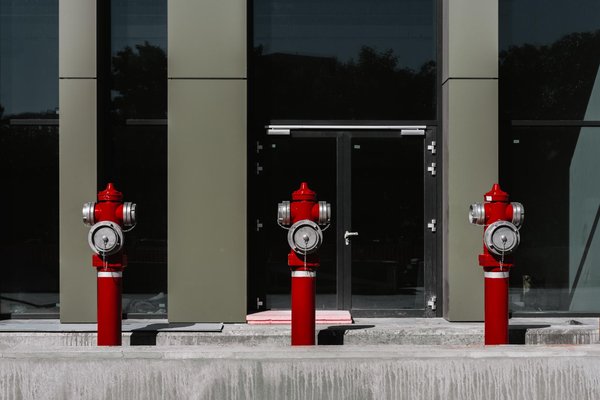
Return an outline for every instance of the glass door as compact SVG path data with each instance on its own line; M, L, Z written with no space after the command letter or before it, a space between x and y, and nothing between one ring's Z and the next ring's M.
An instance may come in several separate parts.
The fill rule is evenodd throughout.
M383 136L360 136L349 134L345 144L349 155L346 159L344 201L346 208L338 240L343 240L345 273L348 277L345 284L351 294L345 296L345 307L354 310L353 314L362 313L358 310L372 310L377 314L398 314L398 310L424 310L426 277L430 274L431 265L425 261L427 228L426 215L427 204L425 184L429 174L425 165L424 136L387 137Z
M302 182L307 182L310 188L317 193L318 199L330 202L334 211L337 207L336 188L337 167L336 162L336 139L331 137L322 138L290 137L271 136L261 145L259 160L256 173L261 184L255 194L256 206L260 211L256 224L255 236L259 241L252 244L248 249L255 255L256 273L250 276L250 284L260 289L257 296L257 301L262 304L256 309L290 309L290 269L287 263L287 256L290 250L287 240L288 232L276 224L277 204L282 201L290 201L292 192L297 190ZM321 264L317 271L316 303L318 309L336 309L336 279L337 257L334 228L329 228L324 234L324 242L319 252Z
M249 305L251 311L256 297L256 311L263 309L290 309L290 273L287 264L287 232L276 224L276 207L278 202L288 200L301 182L307 182L319 199L332 203L332 225L324 234L324 243L320 251L321 265L317 272L317 309L351 309L353 316L434 316L435 304L428 308L428 302L435 294L435 277L436 209L436 183L434 129L423 129L416 135L403 135L400 131L336 130L299 129L284 136L269 136L265 142L259 144L257 171L259 185L253 195L257 215L256 230L250 237L251 272L248 286L253 290ZM254 230L254 219L249 226Z

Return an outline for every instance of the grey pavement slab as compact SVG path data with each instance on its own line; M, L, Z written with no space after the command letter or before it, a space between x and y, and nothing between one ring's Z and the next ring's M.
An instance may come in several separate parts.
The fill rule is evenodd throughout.
M356 318L351 325L316 325L316 343L324 345L477 345L483 343L483 323L452 323L440 318L429 319L421 318ZM208 324L170 324L165 320L123 320L123 345L191 346L196 345L232 345L257 346L266 345L284 347L290 345L290 325ZM21 343L34 347L59 345L70 346L96 346L96 324L62 324L57 320L11 320L0 322L0 344L11 346ZM510 320L510 339L512 344L590 344L599 342L598 318L516 318Z

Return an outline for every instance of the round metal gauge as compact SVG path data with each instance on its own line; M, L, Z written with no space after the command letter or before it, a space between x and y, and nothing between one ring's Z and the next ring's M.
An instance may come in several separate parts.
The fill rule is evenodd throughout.
M323 236L322 231L318 225L314 222L309 220L301 220L292 225L288 233L288 242L293 251L299 254L310 254L318 250L323 241Z
M520 242L520 235L516 226L510 222L506 221L497 221L491 224L490 224L484 234L484 243L488 250L492 253L499 256L503 254L509 254L517 248Z
M124 237L121 229L119 225L109 221L102 221L92 226L88 235L88 242L92 250L97 254L103 256L113 255L122 249L124 242Z

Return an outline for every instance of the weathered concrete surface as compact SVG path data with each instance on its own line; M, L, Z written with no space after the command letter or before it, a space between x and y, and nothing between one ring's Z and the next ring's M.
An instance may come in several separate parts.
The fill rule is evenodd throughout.
M237 346L84 348L64 347L41 349L19 346L11 348L0 346L0 399L145 399L262 399L316 399L411 399L509 400L596 399L600 396L600 346L498 346L494 347L436 346L349 346L320 346L304 348L242 347Z

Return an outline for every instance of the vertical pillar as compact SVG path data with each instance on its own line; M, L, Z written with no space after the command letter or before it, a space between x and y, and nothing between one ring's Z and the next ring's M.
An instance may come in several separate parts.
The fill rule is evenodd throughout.
M244 321L246 312L246 82L246 0L207 0L196 2L181 0L169 0L168 5L168 238L168 318L172 322L222 321L227 322Z
M484 284L482 271L477 264L477 256L481 246L481 233L472 229L467 220L468 206L473 198L479 198L498 177L498 0L443 0L443 58L442 111L444 164L443 189L444 225L443 239L444 299L444 317L451 321L483 321L484 295Z
M82 221L81 211L83 203L95 199L96 193L96 0L59 0L59 168L60 287L60 314L61 322L93 322L96 318L96 291L95 272L91 265L91 255L87 242L87 230Z

